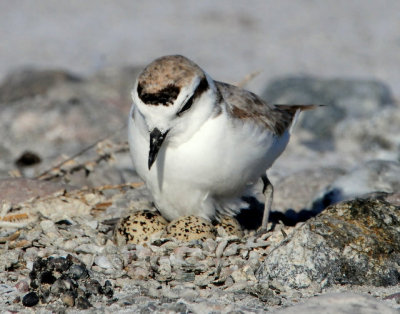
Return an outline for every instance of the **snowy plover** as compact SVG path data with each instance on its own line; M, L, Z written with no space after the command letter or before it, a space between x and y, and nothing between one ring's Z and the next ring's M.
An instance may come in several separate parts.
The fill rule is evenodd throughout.
M289 140L292 122L297 112L316 107L312 105L269 105L253 93L222 82L215 81L195 63L183 56L175 55L161 57L148 65L137 78L132 92L133 104L129 119L129 144L135 169L150 190L157 208L166 219L171 220L181 216L193 215L212 220L217 219L222 215L235 215L245 206L241 198L247 188L255 184L260 177L263 179L266 202L262 227L266 227L272 200L273 189L266 175L266 171L284 150Z

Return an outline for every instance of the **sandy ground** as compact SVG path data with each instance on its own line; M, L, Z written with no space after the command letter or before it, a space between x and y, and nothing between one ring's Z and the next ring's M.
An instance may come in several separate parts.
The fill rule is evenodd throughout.
M301 1L278 1L268 0L244 1L214 0L200 1L134 1L76 0L63 2L46 0L28 1L0 1L0 78L13 69L29 66L45 68L60 67L81 73L90 73L104 67L125 64L142 65L161 55L179 53L194 59L216 78L230 82L237 82L250 72L259 70L263 73L247 87L253 91L261 93L267 81L275 77L290 74L308 74L325 77L349 77L381 79L390 85L396 97L400 97L400 72L398 68L400 61L400 1L394 0L370 1L357 0Z

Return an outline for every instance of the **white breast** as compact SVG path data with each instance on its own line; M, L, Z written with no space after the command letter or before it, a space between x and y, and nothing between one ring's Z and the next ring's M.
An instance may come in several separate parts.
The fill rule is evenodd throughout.
M216 210L223 210L234 199L241 196L247 185L256 181L272 164L285 148L289 139L288 131L280 137L275 137L270 131L248 121L230 120L226 113L221 114L206 121L198 131L186 142L179 144L164 142L156 161L149 172L148 167L149 136L142 117L136 113L134 124L130 118L129 125L129 141L133 162L137 172L146 183L152 194L156 205L164 217L171 220L184 215L195 215L207 218L213 218ZM218 204L222 202L227 204Z

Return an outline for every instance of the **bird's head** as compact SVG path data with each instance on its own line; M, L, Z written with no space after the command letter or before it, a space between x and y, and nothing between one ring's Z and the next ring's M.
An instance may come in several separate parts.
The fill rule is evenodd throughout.
M149 148L148 165L150 170L157 157L158 153L164 142L177 143L185 141L193 134L210 115L215 105L214 96L215 90L215 86L211 78L196 64L183 56L175 55L171 56L165 56L155 60L151 63L141 72L136 81L132 94L134 104L137 108L137 110L143 117L148 129L150 146Z

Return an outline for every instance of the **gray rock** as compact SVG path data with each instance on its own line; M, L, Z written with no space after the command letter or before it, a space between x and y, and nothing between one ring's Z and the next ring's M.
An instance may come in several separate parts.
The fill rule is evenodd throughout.
M311 103L327 105L327 107L312 111L304 115L300 125L304 128L310 130L319 137L330 137L336 124L349 115L354 118L371 116L378 111L378 108L393 105L395 102L389 87L382 82L374 80L340 79L323 79L304 76L306 77L290 77L274 80L268 85L262 95L268 102L276 104L299 104L303 103L307 104Z
M0 86L0 104L11 102L34 96L43 95L55 85L67 82L81 82L80 78L70 73L60 70L46 70L42 71L38 70L28 69L12 73L5 78Z
M376 192L394 193L400 191L400 163L394 161L374 160L361 164L348 173L338 178L324 190L321 193L313 202L313 211L319 211L332 204L345 200L353 199L357 197Z
M400 257L400 208L383 201L370 199L345 202L332 206L327 209L317 217L306 222L295 231L284 241L271 250L257 272L258 280L263 281L272 280L289 289L294 288L298 289L310 288L316 291L336 283L341 284L384 286L395 285L400 283L399 261Z
M370 296L364 295L359 295L351 293L339 293L335 294L329 294L312 298L308 300L305 303L289 307L285 309L277 311L276 313L283 314L318 314L322 313L327 314L334 314L338 313L345 314L353 314L357 313L370 314L374 314L378 313L383 314L393 314L398 313L398 311L389 307L381 301L379 301Z

